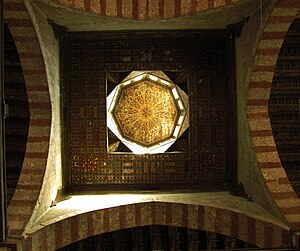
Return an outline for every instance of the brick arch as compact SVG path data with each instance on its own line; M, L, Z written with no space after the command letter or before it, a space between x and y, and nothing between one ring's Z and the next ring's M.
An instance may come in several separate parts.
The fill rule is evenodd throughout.
M275 68L278 56L286 34L290 26L300 9L300 1L296 0L278 0L264 28L261 41L259 43L256 53L255 60L250 79L247 106L247 115L254 149L259 167L267 187L279 209L282 214L291 225L295 229L300 227L300 200L291 185L284 169L281 163L273 136L268 110L268 106Z
M8 221L9 235L21 235L32 213L38 198L42 184L44 176L48 154L50 134L51 116L51 107L46 72L42 54L37 35L26 7L23 1L12 0L4 1L4 17L8 24L17 48L23 71L28 98L30 117L29 128L25 155L23 165L15 192L10 202L8 210Z
M184 227L214 232L226 235L262 247L274 247L289 246L289 231L277 225L244 214L210 206L192 205L178 203L156 202L147 202L135 204L127 205L99 210L77 215L63 220L47 226L27 237L27 249L37 251L49 251L56 250L70 244L87 238L95 235L123 229L151 225L162 225Z
M93 13L107 16L137 20L155 20L171 18L194 14L200 12L228 5L232 3L238 2L241 0L81 0L77 1L73 0L69 1L61 0L51 0L54 2L72 8L82 10Z

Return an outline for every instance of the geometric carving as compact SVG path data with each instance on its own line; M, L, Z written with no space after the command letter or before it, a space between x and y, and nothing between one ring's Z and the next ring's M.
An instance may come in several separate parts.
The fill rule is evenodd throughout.
M134 71L125 78L112 92L107 98L108 108L108 126L125 145L135 153L164 153L188 127L188 115L186 107L188 107L188 96L178 87L162 72L140 72Z
M231 42L226 31L218 31L218 34L211 33L206 37L207 31L186 31L156 32L148 31L133 33L129 32L97 33L66 33L62 38L61 49L64 53L62 60L62 71L64 76L62 80L63 92L62 105L64 114L63 127L64 164L66 175L66 187L73 192L82 191L83 185L87 191L102 190L144 190L194 188L204 189L235 180L235 159L236 153L235 136L235 99L234 78L231 65L223 63L231 61ZM115 132L110 126L110 122L119 125L124 118L120 115L120 121L112 121L112 109L111 102L114 96L113 92L118 85L136 77L132 75L134 70L151 75L174 84L186 110L185 120L174 144L162 154L153 145L162 143L157 139L139 142L122 135L117 126ZM129 144L143 145L143 152L152 154L130 154ZM152 82L145 76L144 81L156 87L156 81ZM139 81L133 82L124 89L132 87ZM123 138L123 142L115 136L119 133ZM186 127L190 128L180 135ZM180 88L190 95L188 97Z

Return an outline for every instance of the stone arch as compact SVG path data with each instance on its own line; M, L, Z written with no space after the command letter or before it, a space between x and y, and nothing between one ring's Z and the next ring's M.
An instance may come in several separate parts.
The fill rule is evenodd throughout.
M8 211L8 226L10 235L21 235L25 227L31 216L39 195L43 180L47 161L49 144L51 119L51 107L45 66L40 46L31 18L23 1L4 1L4 16L14 39L19 55L23 71L28 98L30 117L29 128L24 161L16 189L9 206Z
M97 1L91 0L72 1L58 0L53 0L53 2L72 8L82 10L93 13L112 17L123 18L135 20L155 20L171 18L194 14L200 12L228 5L232 3L239 2L240 0L177 0L173 1L165 0L114 0L116 1L104 0Z
M274 139L270 122L268 110L268 106L274 73L277 60L284 39L289 27L296 16L300 8L300 2L296 0L278 0L262 32L262 37L260 41L256 52L254 65L250 77L247 105L247 113L252 141L258 164L266 185L280 211L293 228L298 228L300 225L300 200L292 187L286 174L281 164Z
M256 217L225 209L209 206L162 202L147 202L108 208L89 212L70 217L54 223L40 229L27 237L27 246L28 250L42 251L49 251L56 250L70 244L87 238L95 235L123 229L151 225L163 225L196 229L218 233L236 238L249 243L254 244L260 247L274 247L289 246L289 231L283 227Z

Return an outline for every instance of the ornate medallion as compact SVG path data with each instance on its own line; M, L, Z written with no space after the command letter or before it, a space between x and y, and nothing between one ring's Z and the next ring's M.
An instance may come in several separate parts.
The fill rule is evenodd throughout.
M187 127L184 121L187 117L186 107L188 103L183 101L181 96L186 94L181 90L162 72L132 72L129 76L122 81L107 98L108 104L108 126L116 135L125 144L135 153L151 153L164 152L183 132ZM187 100L186 96L183 100Z

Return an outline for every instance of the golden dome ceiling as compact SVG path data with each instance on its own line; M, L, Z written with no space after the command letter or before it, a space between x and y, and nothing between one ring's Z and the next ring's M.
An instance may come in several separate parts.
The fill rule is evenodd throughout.
M169 148L184 131L188 127L187 116L188 96L179 88L162 72L133 72L121 82L107 98L108 108L108 126L124 144L135 153L154 153L163 152ZM184 95L184 100L180 97Z

